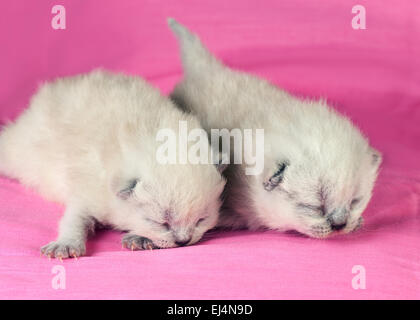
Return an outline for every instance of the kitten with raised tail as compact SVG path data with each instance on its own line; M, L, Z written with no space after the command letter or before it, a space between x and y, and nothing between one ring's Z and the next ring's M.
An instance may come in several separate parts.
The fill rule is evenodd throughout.
M351 232L361 226L363 213L370 199L381 161L381 154L369 145L367 138L348 119L329 107L325 101L306 100L297 98L264 80L252 75L230 69L212 55L204 46L198 37L171 17L167 22L179 42L184 72L184 76L171 95L174 101L182 108L199 117L204 128L209 131L213 129L264 129L264 168L260 174L246 175L245 164L233 164L226 171L227 182L226 197L219 226L239 228L246 227L251 229L266 228L283 231L294 230L312 237L324 238L334 234Z
M140 78L97 70L86 74L63 78L44 84L32 98L28 109L15 121L5 126L0 133L0 173L17 179L25 185L36 189L48 199L64 204L66 208L60 223L57 239L40 249L45 256L60 258L77 257L85 254L87 234L98 223L128 232L122 240L123 245L132 250L177 247L196 243L206 231L215 226L219 215L220 196L226 182L214 164L161 164L157 159L158 142L156 138L159 129L170 129L178 133L179 121L186 121L190 130L201 127L196 118L181 111L167 98Z

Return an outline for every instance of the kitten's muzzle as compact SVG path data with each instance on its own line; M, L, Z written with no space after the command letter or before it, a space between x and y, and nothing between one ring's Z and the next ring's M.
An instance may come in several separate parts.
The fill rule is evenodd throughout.
M331 224L331 226L332 230L337 231L344 229L346 227L347 223L342 223L344 224Z
M191 241L191 237L185 240L177 240L176 239L175 244L180 247L185 246Z
M329 215L327 219L327 220L330 224L332 230L337 231L344 229L346 227L348 218L348 210L344 209L334 209Z

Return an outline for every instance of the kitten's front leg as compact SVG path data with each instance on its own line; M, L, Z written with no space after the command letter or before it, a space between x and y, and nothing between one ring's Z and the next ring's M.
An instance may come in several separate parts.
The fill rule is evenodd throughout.
M49 258L52 257L61 259L73 257L76 258L85 254L86 252L86 243L88 232L94 230L94 220L78 207L68 206L65 211L64 215L60 222L59 229L59 234L57 240L49 243L41 248L41 253Z
M128 233L122 237L122 246L125 248L131 249L132 251L137 250L151 250L155 248L157 248L150 239L133 234L129 233Z

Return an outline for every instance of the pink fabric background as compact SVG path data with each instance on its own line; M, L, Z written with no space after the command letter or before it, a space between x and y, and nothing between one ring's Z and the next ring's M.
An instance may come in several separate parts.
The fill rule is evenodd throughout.
M43 200L33 192L8 179L0 178L0 298L66 298L89 299L95 298L164 299L252 299L315 298L420 298L420 231L419 214L420 180L419 149L420 129L420 3L415 0L364 1L322 0L240 0L114 1L88 0L33 1L14 0L0 2L0 122L18 115L41 82L56 77L84 72L100 67L141 75L167 93L181 77L181 68L175 39L166 27L166 17L172 16L197 32L212 51L230 66L259 75L299 95L313 97L327 97L331 104L352 118L370 138L373 145L384 153L384 163L373 198L365 214L366 225L360 233L328 240L313 240L298 235L269 232L233 232L214 234L197 246L148 252L131 252L121 248L119 232L105 231L88 243L88 257L64 262L67 279L65 290L53 290L51 268L60 262L39 257L39 247L54 239L62 208ZM351 7L356 4L364 4L367 14L367 30L351 29ZM67 10L67 30L51 29L51 7L61 3ZM363 265L366 270L366 290L354 290L351 286L353 265Z

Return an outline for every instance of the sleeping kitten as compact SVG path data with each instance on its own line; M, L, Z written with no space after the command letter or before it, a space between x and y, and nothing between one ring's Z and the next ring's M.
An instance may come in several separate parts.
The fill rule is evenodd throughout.
M29 107L15 122L5 126L0 135L0 173L18 179L24 184L34 188L49 199L66 205L65 213L60 222L58 238L41 249L43 254L52 257L64 258L84 255L87 235L96 222L129 232L123 237L123 245L134 250L182 246L196 243L205 232L216 225L220 203L219 197L225 185L225 181L214 165L160 164L156 160L156 150L159 145L155 137L160 128L178 130L179 121L187 121L190 130L201 127L197 119L180 111L166 98L140 78L97 70L87 74L64 78L43 85L32 99Z
M225 172L228 179L225 205L219 225L226 227L257 229L263 227L282 231L294 230L312 237L323 238L337 232L346 233L358 228L362 222L361 216L369 201L381 160L381 154L369 146L368 141L350 121L333 110L323 101L312 101L299 99L257 77L228 68L209 53L198 37L174 20L169 18L168 24L179 40L184 71L184 79L177 85L172 94L173 100L184 109L198 116L204 128L209 131L214 128L264 129L264 171L257 175L246 175L243 164L233 165Z

